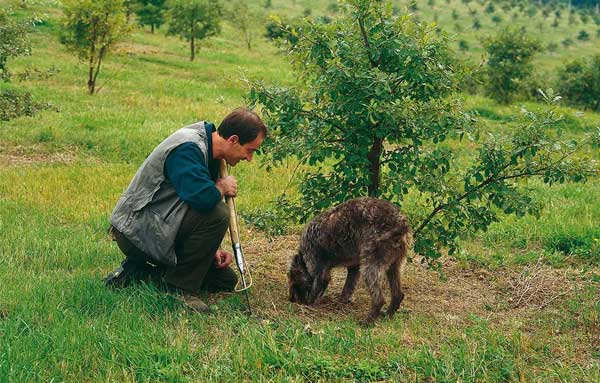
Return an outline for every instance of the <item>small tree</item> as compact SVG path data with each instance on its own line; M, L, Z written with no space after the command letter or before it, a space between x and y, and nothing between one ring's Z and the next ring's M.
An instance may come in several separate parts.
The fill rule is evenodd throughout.
M596 111L600 111L600 55L596 55L585 60L579 59L569 63L559 70L558 77L558 88L567 101L573 104L582 106Z
M578 35L577 38L578 40L583 41L588 41L590 38L590 36L588 32L584 30L581 30Z
M497 36L484 39L483 44L488 54L487 69L488 78L487 91L488 95L499 102L506 104L511 102L520 89L520 81L528 77L531 73L533 69L531 63L533 56L542 49L540 43L536 40L532 39L521 31L515 28L505 28Z
M155 29L160 27L164 22L164 15L166 11L166 0L136 0L137 4L135 8L135 12L138 18L138 21L141 26L149 25L151 29L151 33L154 33Z
M232 5L232 7L229 12L229 17L228 19L234 28L238 29L242 34L248 50L251 50L254 31L257 28L259 20L263 17L252 11L245 0L236 0Z
M10 16L7 10L0 8L0 80L9 81L10 77L10 73L7 66L8 59L24 55L29 55L31 52L31 45L27 34L29 26L27 22L13 20Z
M196 52L199 48L197 41L202 40L220 33L220 27L221 7L218 0L170 0L168 4L170 11L170 20L168 34L180 36L190 43L190 60L194 61Z
M88 63L88 80L87 84L89 93L94 94L96 90L96 83L103 60L116 43L125 37L129 31L127 24L122 0L64 0L64 26L59 40L71 51L75 52L80 58Z
M474 163L458 165L456 145L447 145L445 140L469 136L473 131L472 118L463 112L460 99L454 94L458 81L444 34L439 38L426 26L416 24L409 16L393 17L389 3L373 0L347 0L348 8L344 16L327 25L308 23L291 53L301 84L296 88L269 87L257 82L252 83L249 97L252 105L261 104L263 115L274 128L265 144L268 164L281 164L292 156L302 164L310 165L299 186L299 201L282 199L279 207L303 220L328 207L351 198L366 195L395 201L408 214L415 240L415 250L429 259L438 258L445 247L451 253L456 250L460 238L486 228L499 218L499 211L520 215L536 211L537 206L525 191L521 191L515 181L526 176L541 176L546 183L584 179L589 161L572 161L572 152L578 147L561 145L550 131L556 119L550 112L542 117L526 112L522 126L512 137L491 137L480 146Z

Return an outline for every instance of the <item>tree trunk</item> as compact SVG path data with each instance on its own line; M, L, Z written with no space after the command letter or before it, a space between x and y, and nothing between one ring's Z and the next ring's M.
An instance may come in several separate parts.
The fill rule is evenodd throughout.
M191 52L190 61L194 61L195 57L195 40L193 36L190 41L190 48Z
M154 24L151 24L151 34L154 34L155 27Z
M191 23L190 28L191 33L190 34L191 37L190 42L190 46L191 52L190 61L194 61L195 55L195 23L192 19Z
M379 195L380 177L380 159L383 148L383 139L375 136L371 147L367 155L370 165L370 182L368 188L368 195L371 197L376 197Z
M94 94L95 88L94 70L95 64L95 62L94 64L96 52L95 45L92 45L90 53L89 62L88 83L87 81L88 90L89 94Z
M94 94L95 88L95 84L93 72L94 72L94 66L92 62L90 62L89 71L88 82L87 82L89 94Z

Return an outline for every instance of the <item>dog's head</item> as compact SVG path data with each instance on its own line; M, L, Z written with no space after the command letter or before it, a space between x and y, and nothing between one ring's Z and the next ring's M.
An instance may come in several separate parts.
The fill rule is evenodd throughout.
M309 272L304 261L302 254L299 251L293 258L290 265L288 273L289 289L289 298L291 302L295 302L303 304L310 304L315 300L312 298L313 294L311 292L314 279Z

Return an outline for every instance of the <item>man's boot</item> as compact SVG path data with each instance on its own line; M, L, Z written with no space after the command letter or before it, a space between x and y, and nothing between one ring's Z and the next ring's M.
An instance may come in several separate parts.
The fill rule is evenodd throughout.
M125 259L118 268L113 271L103 280L106 286L121 288L130 285L132 282L141 280L148 276L148 267L152 267L145 262L135 261L129 258L125 258Z

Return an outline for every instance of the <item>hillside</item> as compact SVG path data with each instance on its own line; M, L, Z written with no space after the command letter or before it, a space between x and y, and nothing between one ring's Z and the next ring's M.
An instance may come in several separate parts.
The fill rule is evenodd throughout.
M255 314L247 318L242 294L222 294L205 296L214 311L206 316L192 313L174 297L146 283L119 290L106 289L101 280L123 257L106 232L110 211L146 156L162 139L181 126L201 119L219 123L229 110L243 104L247 88L244 78L286 85L299 84L283 51L264 37L264 20L256 27L252 50L248 50L236 26L223 21L222 33L203 42L194 62L190 62L187 42L166 34L165 24L154 32L134 25L132 33L103 63L98 82L101 91L91 97L86 91L86 66L59 43L61 8L56 0L12 1L17 18L39 17L31 34L32 54L8 61L14 74L35 68L53 73L0 84L0 89L17 88L31 92L34 99L52 106L34 115L0 122L0 382L69 381L146 382L253 381L526 382L600 382L600 182L596 177L583 184L564 183L547 187L537 180L522 183L543 206L541 217L507 217L476 237L462 241L460 253L442 258L440 271L426 268L417 254L407 267L403 281L406 297L394 319L383 319L370 328L358 325L369 307L369 296L361 283L351 305L335 303L346 273L337 269L324 301L315 307L289 303L286 268L299 243L299 226L272 240L243 220L242 242L255 278L249 297ZM494 2L495 13L485 13L489 2L447 0L419 0L410 12L424 21L438 20L440 27L452 36L453 49L464 39L469 48L456 53L477 63L482 58L481 38L508 24L525 28L547 46L555 42L557 49L541 53L534 62L540 76L551 81L555 69L568 60L600 53L600 40L594 10L576 14L570 25L566 9L554 28L555 9L544 19L543 11L504 7ZM268 208L283 190L294 190L298 180L294 160L267 173L261 155L250 164L244 163L231 171L239 182L238 210L245 212ZM522 107L543 111L548 106L531 100L503 106L481 95L464 95L464 109L476 115L482 133L512 131ZM254 11L288 18L339 14L332 1L300 0L249 1ZM565 137L579 138L600 126L600 114L560 105ZM451 142L468 153L472 149L467 142ZM581 29L590 34L588 42L576 39ZM400 12L410 6L407 2L394 2ZM474 16L481 22L480 30L472 29ZM494 14L502 18L497 26L491 19ZM574 43L565 48L563 40L571 39Z

